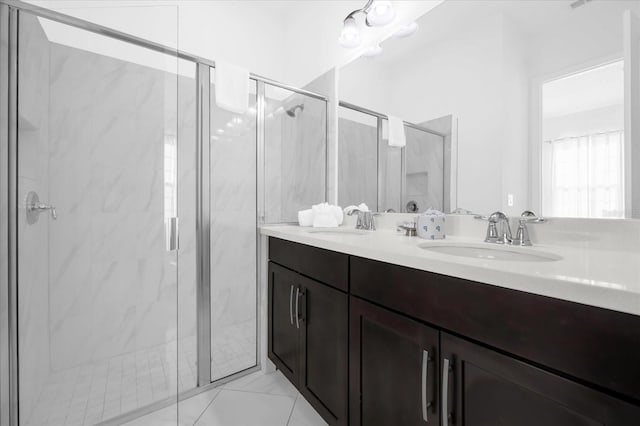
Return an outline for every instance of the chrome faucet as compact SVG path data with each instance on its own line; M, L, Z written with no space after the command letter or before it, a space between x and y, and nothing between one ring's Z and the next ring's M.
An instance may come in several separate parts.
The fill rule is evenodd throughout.
M357 212L357 216L358 214L356 225L356 229L367 230L376 230L374 215L375 216L374 212L368 211L362 211L358 209L354 209L346 213L350 216Z
M526 210L520 215L519 221L519 226L517 231L516 236L513 240L512 244L520 246L531 246L532 244L530 240L529 233L526 224L529 223L546 223L546 218L536 216L532 211Z
M490 243L515 245L520 246L531 246L532 244L530 240L528 230L526 226L527 223L545 223L546 219L536 216L533 212L526 210L521 215L519 219L519 226L517 230L515 238L512 236L509 219L503 212L499 211L492 213L489 217L477 215L473 217L477 219L489 221L485 240L483 241Z
M502 211L496 211L488 217L489 224L487 230L485 242L501 244L512 244L512 235L508 217Z

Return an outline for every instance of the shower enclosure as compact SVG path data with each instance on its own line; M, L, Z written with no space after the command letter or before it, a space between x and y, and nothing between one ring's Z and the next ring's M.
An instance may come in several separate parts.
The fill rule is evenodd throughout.
M400 149L388 146L387 131L388 122L387 116L346 102L340 101L338 112L338 170L339 178L338 197L340 205L350 205L364 202L372 209L379 211L391 210L400 213L417 213L431 208L443 211L450 211L451 141L451 116L418 124L405 122L406 146Z
M177 24L175 6L165 11L158 23L169 37L160 45L23 3L0 1L0 352L0 425L61 425L118 424L164 406L169 419L179 420L178 400L260 367L258 305L262 264L259 223L289 221L301 207L326 198L326 98L253 75L250 83L249 108L245 114L233 114L215 106L215 63L164 46L176 44ZM310 164L296 163L313 155Z

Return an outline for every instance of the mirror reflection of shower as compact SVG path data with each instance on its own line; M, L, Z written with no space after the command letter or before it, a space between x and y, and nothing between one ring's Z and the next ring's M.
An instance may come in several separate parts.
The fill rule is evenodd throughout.
M304 104L298 104L286 110L286 114L290 117L294 118L297 117L297 113L298 109L301 113L304 109Z

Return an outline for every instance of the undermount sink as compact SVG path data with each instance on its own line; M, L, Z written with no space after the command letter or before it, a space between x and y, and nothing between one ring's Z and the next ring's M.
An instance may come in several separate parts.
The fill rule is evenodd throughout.
M366 235L372 231L361 230L361 229L338 227L340 228L312 228L307 230L308 233L321 234L336 234L357 235Z
M562 257L552 253L525 248L517 247L490 245L487 243L482 244L462 243L423 243L418 246L422 249L437 253L456 256L481 259L509 261L546 262L561 260Z

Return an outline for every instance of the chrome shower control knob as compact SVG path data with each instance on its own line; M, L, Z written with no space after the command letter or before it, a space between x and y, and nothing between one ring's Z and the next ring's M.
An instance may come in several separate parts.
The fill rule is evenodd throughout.
M53 220L57 219L56 207L52 205L41 203L37 194L35 191L30 191L27 195L25 205L26 215L28 224L33 224L37 222L39 218L40 213L45 211L49 211Z

